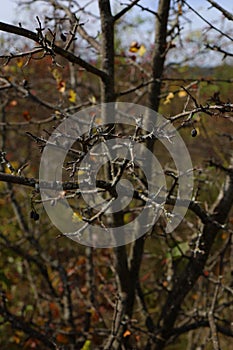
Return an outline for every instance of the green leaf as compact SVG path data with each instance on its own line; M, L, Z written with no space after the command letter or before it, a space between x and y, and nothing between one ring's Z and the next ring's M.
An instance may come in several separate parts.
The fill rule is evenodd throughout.
M183 242L179 244L177 244L173 249L172 247L171 253L170 251L167 255L168 258L177 258L182 257L182 253L184 254L189 250L189 246L188 242Z

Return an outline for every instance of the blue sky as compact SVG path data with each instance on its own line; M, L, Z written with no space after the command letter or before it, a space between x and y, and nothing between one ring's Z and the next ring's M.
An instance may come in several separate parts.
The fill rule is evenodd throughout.
M1 0L1 4L0 21L11 23L13 23L17 18L18 14L17 9L18 11L18 7L16 4L16 0ZM188 3L196 9L198 9L198 10L202 8L203 14L204 14L208 13L209 17L209 19L213 19L213 18L218 16L219 12L215 10L213 10L206 12L207 10L208 5L207 1L199 0L188 0ZM219 4L230 12L233 12L233 1L227 0L216 0ZM142 4L146 6L147 5L148 6L154 2L156 6L157 5L157 1L147 0L142 0ZM198 18L194 18L197 24L199 23ZM20 15L21 17L22 15L22 11Z
M39 9L41 13L31 12L23 9L16 4L22 0L0 0L1 4L0 21L14 24L16 25L20 22L27 28L34 31L37 25L36 16L38 14L40 19L45 7L46 1L38 2L41 4ZM210 22L216 25L220 29L224 30L229 29L232 22L227 20L223 21L221 19L221 13L214 8L210 9L210 5L207 0L186 0L194 9ZM125 33L128 42L135 40L139 41L149 47L154 34L150 34L149 29L154 20L154 16L145 11L140 11L139 13L144 19L143 30L137 29L134 28L132 32L122 33L123 37ZM195 14L191 12L188 12L182 22L182 34L184 38L192 32L205 33L207 25ZM222 56L221 54L212 53L214 54L204 59L203 64L221 64ZM219 5L228 10L228 12L233 13L233 0L215 0ZM158 0L141 0L140 4L153 10L156 11L158 3ZM86 20L87 30L90 32L94 31L94 35L97 35L98 29L95 24L94 28L92 21ZM90 11L96 12L97 8L97 1L93 1L93 3L87 0L79 0L79 3L90 3ZM173 49L174 61L179 60L178 56L183 54L177 49L177 53ZM119 4L122 2L129 4L130 0L120 1L110 0L112 5L116 3ZM130 14L128 14L128 23L130 20ZM230 50L228 46L226 50ZM214 36L216 33L214 30Z

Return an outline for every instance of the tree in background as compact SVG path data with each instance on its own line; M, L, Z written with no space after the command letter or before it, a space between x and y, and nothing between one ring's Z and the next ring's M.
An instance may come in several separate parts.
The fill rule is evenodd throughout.
M101 0L90 5L73 1L58 1L48 0L43 15L39 15L39 1L24 1L37 12L37 27L31 32L22 24L15 26L0 22L0 31L17 35L17 52L5 52L2 57L0 84L1 94L1 223L0 227L1 265L0 281L1 289L0 320L1 348L74 349L217 349L229 347L232 341L231 317L233 305L232 298L232 222L233 178L231 146L232 138L232 103L230 99L232 66L226 64L222 67L210 68L197 67L197 60L216 52L229 63L232 56L229 46L233 40L228 31L228 27L224 30L201 15L186 1L158 0L157 11L138 0L116 5L108 0ZM102 102L106 103L121 101L139 103L163 114L183 136L194 162L195 185L188 212L180 226L170 233L165 233L166 217L160 218L149 232L132 243L111 249L96 249L75 244L58 232L44 213L38 188L38 164L47 140L55 128L66 118L87 107ZM69 198L74 210L73 220L82 220L98 225L116 226L133 220L145 203L147 188L140 170L115 161L111 174L105 170L97 183L98 190L109 202L115 195L113 184L134 175L134 198L126 210L107 217L107 213L94 214L77 194L78 185L76 173L80 171L80 155L90 150L95 143L125 135L137 136L135 129L108 127L100 132L90 125L90 132L78 141L70 152L65 164L65 180L61 196ZM166 206L168 212L174 206L180 177L171 160L157 144L157 140L145 137L137 131L148 148L161 156L167 181ZM201 36L196 32L184 37L182 25L188 13L201 17L207 27ZM217 9L226 21L232 21L232 14L213 1L208 0L209 5ZM149 38L149 31L154 32L154 41L150 47L140 41L139 28ZM139 13L154 19L155 27L147 29L147 21L137 17ZM121 38L125 31L132 40ZM190 56L196 60L192 66ZM51 205L56 205L57 197Z

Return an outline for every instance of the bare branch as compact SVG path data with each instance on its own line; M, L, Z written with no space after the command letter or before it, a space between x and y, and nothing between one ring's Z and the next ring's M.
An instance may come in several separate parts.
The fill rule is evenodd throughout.
M79 65L85 69L89 72L100 77L103 81L107 79L107 75L104 71L100 70L79 57L68 51L67 51L60 47L54 44L53 45L52 44L52 42L47 39L45 39L45 43L50 47L52 46L52 51L56 54L57 54L66 59L70 62ZM19 36L25 37L30 39L39 44L41 44L41 39L39 35L33 32L28 30L21 27L17 27L12 25L1 22L0 23L0 31L2 31L18 35Z
M229 12L226 10L221 6L219 4L212 0L207 0L211 5L219 10L225 17L226 18L229 20L233 21L233 15Z
M222 53L224 55L223 58L224 60L227 56L232 57L233 57L233 53L230 52L223 49L219 46L218 45L214 45L206 44L206 47L214 51L216 51Z
M115 22L119 19L125 14L141 0L133 0L135 1L131 1L131 3L127 5L127 6L114 16L114 22Z
M220 286L220 282L216 285L211 307L208 313L208 316L210 327L212 339L213 347L214 350L220 350L219 339L218 340L217 328L214 316L214 311Z
M227 38L232 41L233 41L233 38L229 36L229 35L225 33L221 30L215 26L205 18L197 11L191 6L186 2L188 1L183 0L183 3L194 13L200 18L207 24L209 25L209 27L213 29L219 33L223 36Z

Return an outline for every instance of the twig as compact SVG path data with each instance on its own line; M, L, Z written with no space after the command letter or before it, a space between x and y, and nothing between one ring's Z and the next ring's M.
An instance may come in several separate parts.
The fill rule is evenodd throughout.
M214 295L212 301L211 307L208 313L208 318L211 332L213 347L214 350L220 350L220 346L218 337L217 328L215 322L214 315L214 311L217 300L217 298L220 286L220 280L219 283L216 285Z
M182 0L185 5L200 18L206 23L211 27L209 28L211 28L218 32L223 36L224 36L230 40L233 41L233 38L231 37L227 34L223 32L212 24L197 11L184 0Z
M104 81L108 79L108 75L104 71L97 68L86 61L77 56L70 52L54 44L53 43L52 49L54 53L59 55L68 60L68 61L79 65L91 73L98 76ZM2 31L18 35L18 36L25 37L38 43L41 44L41 36L37 33L35 33L29 30L2 22L0 22L0 31ZM45 44L50 48L52 44L52 42L45 38Z
M233 15L222 7L217 3L215 1L211 0L207 0L212 6L216 8L229 20L233 21Z

